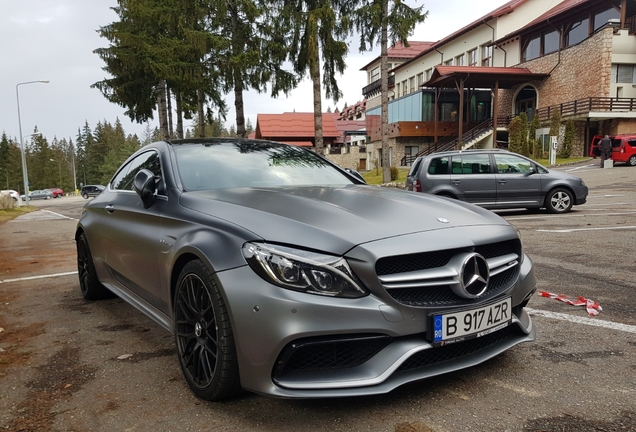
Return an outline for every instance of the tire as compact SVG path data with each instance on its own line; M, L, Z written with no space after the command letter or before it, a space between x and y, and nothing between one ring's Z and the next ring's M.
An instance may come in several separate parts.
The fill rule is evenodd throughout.
M84 199L88 199L88 195L87 194L83 194L82 196Z
M46 198L47 200L51 199L51 196L47 195Z
M185 265L179 276L176 288L174 303L175 340L179 362L185 379L191 389L199 398L210 401L216 401L228 398L241 392L237 357L229 315L222 296L209 269L199 260L194 260Z
M99 300L112 297L115 295L102 285L98 280L88 242L84 233L82 233L77 241L77 254L78 272L80 288L83 296L86 300Z
M560 213L564 213L569 212L573 204L573 197L572 193L568 190L564 188L555 188L548 193L545 200L545 206L548 212L555 214Z
M631 155L627 162L627 164L630 166L636 166L636 155Z

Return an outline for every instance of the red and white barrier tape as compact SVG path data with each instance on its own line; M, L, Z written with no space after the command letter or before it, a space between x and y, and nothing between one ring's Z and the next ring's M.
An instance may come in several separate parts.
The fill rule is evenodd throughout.
M588 314L594 316L598 314L603 308L596 302L590 299L587 299L581 296L578 297L577 300L571 300L568 296L561 294L555 294L544 291L539 291L539 293L542 297L546 297L555 299L574 306L585 306Z

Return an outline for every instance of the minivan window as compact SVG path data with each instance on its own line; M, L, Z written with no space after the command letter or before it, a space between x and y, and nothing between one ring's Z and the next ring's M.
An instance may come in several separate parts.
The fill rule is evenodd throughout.
M495 154L494 156L496 161L497 169L499 173L527 173L531 172L532 167L533 163L528 160L517 156L511 155L505 155Z
M452 174L490 174L491 170L490 163L490 159L488 154L466 154L459 156L453 156L452 161Z
M436 158L432 159L428 168L428 174L433 175L443 175L448 174L448 169L449 157L442 157L440 158Z
M419 170L419 168L422 162L422 158L418 158L412 166L408 174L408 176L414 176Z

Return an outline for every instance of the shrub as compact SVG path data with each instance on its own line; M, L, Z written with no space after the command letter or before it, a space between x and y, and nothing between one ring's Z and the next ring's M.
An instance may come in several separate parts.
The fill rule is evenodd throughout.
M391 181L393 181L397 180L399 175L399 171L397 167L395 166L391 166L390 169L390 177Z

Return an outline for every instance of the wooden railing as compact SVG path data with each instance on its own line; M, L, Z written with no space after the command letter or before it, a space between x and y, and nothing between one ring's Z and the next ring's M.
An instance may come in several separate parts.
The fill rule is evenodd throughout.
M562 118L565 117L581 115L591 112L636 111L636 99L632 98L612 98L592 97L568 102L566 103L538 109L536 113L542 121L549 121L555 111L559 111Z

